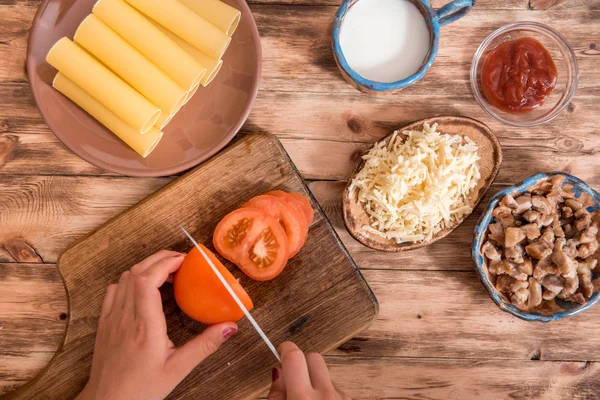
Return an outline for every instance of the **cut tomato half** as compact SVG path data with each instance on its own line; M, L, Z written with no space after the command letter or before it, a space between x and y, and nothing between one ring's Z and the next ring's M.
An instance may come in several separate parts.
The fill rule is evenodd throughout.
M197 248L193 248L187 255L174 277L174 295L176 302L183 312L191 318L204 324L211 325L229 321L236 322L243 318L244 314L223 285ZM246 292L235 278L216 257L213 253L204 246L200 245L203 250L217 268L248 310L253 308L252 301Z
M261 281L272 279L279 275L286 265L289 254L289 248L287 236L283 228L277 219L262 209L257 208L243 207L228 214L218 223L213 236L213 244L217 251L225 258L237 265L250 278Z
M297 254L304 243L306 239L307 230L305 218L303 214L299 214L288 202L281 198L269 195L261 195L253 198L241 207L259 208L265 211L277 219L283 228L287 236L289 245L288 249L290 258Z
M289 193L300 205L304 214L306 219L309 226L311 225L314 218L314 211L311 204L310 200L305 196L297 192Z

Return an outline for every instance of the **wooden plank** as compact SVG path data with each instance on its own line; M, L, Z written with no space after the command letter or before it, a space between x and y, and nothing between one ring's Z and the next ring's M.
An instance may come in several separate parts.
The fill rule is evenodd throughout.
M61 278L54 264L13 264L0 263L0 395L16 388L32 378L41 371L54 354L64 337L68 308L66 295Z
M70 243L88 233L107 220L128 208L159 188L170 182L171 178L161 178L139 179L120 177L110 177L94 178L80 177L24 176L0 179L0 248L5 248L7 241L13 250L5 253L5 261L25 261L18 256L13 255L23 253L26 261L36 253L43 262L55 262L59 256Z
M459 272L451 271L367 270L363 274L380 302L380 312L377 319L367 332L339 347L334 353L373 357L438 357L488 359L523 359L600 361L600 338L596 333L600 327L600 307L594 307L576 316L545 324L523 321L499 309L491 299L474 271Z
M600 84L594 75L599 50L592 34L595 28L594 22L600 18L600 5L596 11L571 7L565 10L552 10L541 13L528 10L488 10L477 7L466 17L442 29L440 49L435 63L423 80L403 90L400 96L471 96L469 74L472 58L479 44L494 30L508 23L529 20L547 24L564 34L577 55L580 69L579 95L598 95ZM296 91L325 93L356 92L342 77L335 64L331 50L331 27L336 7L322 6L291 7L287 5L256 4L251 7L260 32L263 54L261 90L292 92ZM28 31L35 9L27 7L0 8L0 17L4 21L0 34L6 35L7 40L0 44L0 59L9 60L0 67L0 82L26 82L23 67ZM579 21L575 25L570 21Z
M333 380L354 399L421 399L434 400L529 399L563 400L567 399L580 400L596 398L598 393L596 388L600 385L600 368L596 363L571 362L515 361L510 360L494 361L476 361L439 359L357 358L328 357L327 360Z

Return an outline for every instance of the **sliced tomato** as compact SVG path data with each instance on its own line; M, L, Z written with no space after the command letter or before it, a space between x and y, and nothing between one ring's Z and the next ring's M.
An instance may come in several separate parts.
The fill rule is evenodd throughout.
M225 258L237 265L250 278L261 281L273 279L282 272L287 262L289 254L288 240L285 231L277 219L262 209L257 208L243 207L228 214L218 223L213 236L213 243L217 251Z
M197 248L193 248L187 255L174 277L174 296L177 303L184 313L193 319L205 324L210 325L231 321L236 322L242 318L244 314L223 285ZM253 302L237 280L223 265L212 252L202 245L200 245L204 251L248 310L253 309Z
M298 214L296 210L291 207L289 203L278 197L267 195L261 195L253 198L241 207L259 208L265 211L277 219L283 228L287 236L289 245L288 249L290 258L297 254L306 240L307 230L305 218L303 214Z
M300 205L307 221L309 226L311 225L314 218L314 211L311 204L310 200L305 196L297 192L289 193Z
M292 208L301 226L302 230L305 234L300 246L295 253L290 252L290 258L297 253L305 242L308 234L309 226L302 207L298 201L294 199L291 195L283 191L278 190L274 191L271 191L265 194L279 198Z

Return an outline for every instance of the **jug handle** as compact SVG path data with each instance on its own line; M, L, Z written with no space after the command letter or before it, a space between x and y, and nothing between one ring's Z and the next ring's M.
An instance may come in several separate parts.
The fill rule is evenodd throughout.
M440 27L444 26L457 20L465 16L474 6L477 0L455 0L440 8L434 12L438 20Z

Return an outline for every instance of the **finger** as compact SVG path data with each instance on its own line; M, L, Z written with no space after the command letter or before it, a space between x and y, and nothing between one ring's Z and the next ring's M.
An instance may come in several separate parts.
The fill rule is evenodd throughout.
M177 270L183 261L183 255L179 254L178 256L165 258L158 261L141 274L134 276L135 282L135 312L136 318L143 319L150 323L162 323L165 317L163 312L161 295L158 289L164 283L171 273Z
M158 288L163 285L171 274L178 270L184 258L184 254L178 253L177 255L161 259L156 262L147 268L141 275L147 278L149 287Z
M230 322L209 326L204 332L203 332L175 351L167 360L168 368L175 372L174 374L179 381L186 377L199 363L218 350L221 345L230 337L237 332L237 324Z
M156 263L162 260L167 258L180 256L185 254L177 252L166 250L162 250L148 257L139 263L135 265L131 268L131 272L136 275L144 272L150 267Z
M107 316L111 310L114 302L117 288L117 284L112 284L108 286L108 287L104 298L100 315L100 320L101 322L106 319Z
M282 374L287 392L298 393L304 393L312 391L312 386L310 380L306 359L303 352L292 342L283 342L278 349L281 357L282 367Z
M127 285L130 273L128 270L121 275L116 291L113 305L112 310L116 312L116 311L120 312L123 308L125 302L125 298L127 289Z
M123 306L123 311L122 318L127 321L133 321L135 318L135 303L136 287L135 289L136 283L136 276L130 273L127 282L127 287L125 295L125 300Z
M306 355L306 359L310 378L313 388L318 389L333 389L333 387L327 366L324 359L320 354L316 353L310 353Z
M272 371L272 383L270 391L268 395L267 400L286 400L286 393L285 386L281 370L275 366Z

